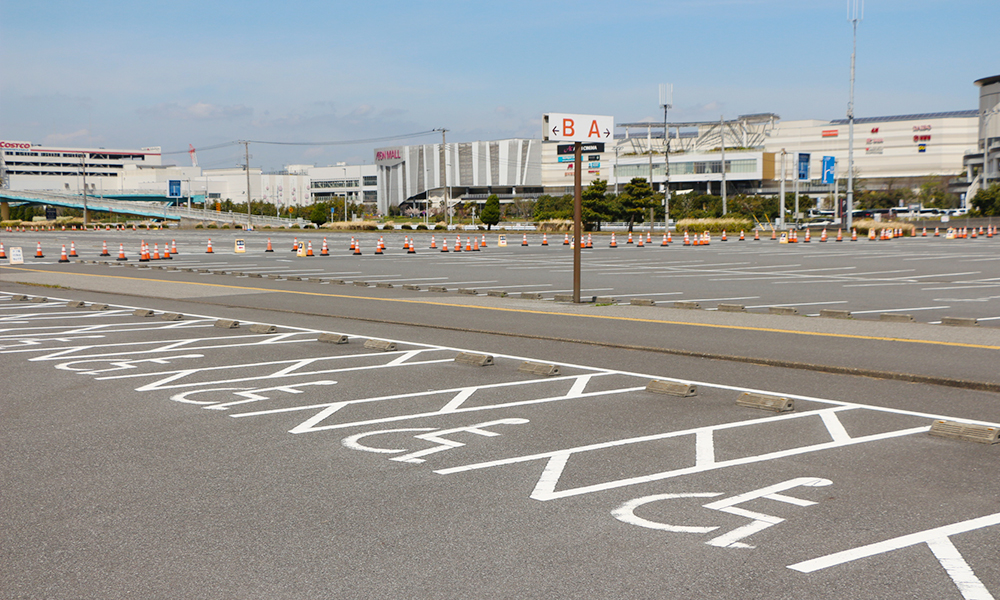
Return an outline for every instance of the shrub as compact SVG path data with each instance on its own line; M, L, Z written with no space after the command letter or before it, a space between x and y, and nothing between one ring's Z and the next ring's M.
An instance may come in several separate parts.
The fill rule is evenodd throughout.
M214 223L209 223L207 226L207 228L212 229L218 229L218 225L217 224L213 222Z
M443 222L439 222L435 223L434 228L436 230L447 230L447 225Z
M204 225L202 223L198 223L195 227L197 229L204 229Z
M417 231L418 230L427 230L428 228L426 224L421 223L416 226Z

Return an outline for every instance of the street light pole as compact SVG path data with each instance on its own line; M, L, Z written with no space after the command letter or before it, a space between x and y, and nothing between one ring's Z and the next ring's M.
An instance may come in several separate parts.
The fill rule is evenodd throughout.
M855 76L856 41L857 28L859 21L863 19L864 0L849 0L849 19L852 23L853 29L853 36L850 75L850 98L847 113L849 128L848 173L848 185L846 201L846 227L849 231L853 225L854 175L853 149L854 145L854 98Z
M251 191L250 176L249 157L250 159L249 150L249 141L244 141L245 149L245 155L246 161L245 165L246 171L248 207L248 228L252 227L251 202Z
M672 84L660 84L660 104L663 109L664 115L665 172L664 193L664 209L665 231L669 231L669 221L670 179L669 162L670 140L667 117L668 109L672 108Z

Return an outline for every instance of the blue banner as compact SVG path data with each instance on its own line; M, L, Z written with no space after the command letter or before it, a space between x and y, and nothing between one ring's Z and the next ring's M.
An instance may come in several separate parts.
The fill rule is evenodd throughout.
M822 178L822 184L833 184L835 181L835 169L836 161L835 157L829 156L824 156L822 162L823 173Z
M810 153L798 153L798 179L807 181L809 178L809 169Z

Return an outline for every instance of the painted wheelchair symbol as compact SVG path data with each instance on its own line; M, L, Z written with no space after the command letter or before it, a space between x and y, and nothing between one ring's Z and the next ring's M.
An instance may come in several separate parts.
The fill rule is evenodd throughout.
M786 519L740 508L738 505L761 498L783 502L802 507L813 506L816 502L793 497L780 493L798 487L819 487L831 485L831 480L805 477L793 479L777 484L703 505L706 508L752 519L750 523L709 540L706 544L719 547L748 549L756 547L739 541L781 522ZM663 531L678 533L707 533L717 530L720 526L703 526L675 525L647 520L636 515L635 510L644 505L657 501L687 498L711 498L723 495L717 491L706 493L672 493L652 495L634 499L623 504L611 513L615 518L626 523Z

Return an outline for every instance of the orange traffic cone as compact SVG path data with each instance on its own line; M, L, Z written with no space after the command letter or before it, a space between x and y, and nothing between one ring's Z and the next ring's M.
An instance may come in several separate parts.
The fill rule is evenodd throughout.
M472 250L477 252L480 251L480 247L479 238L477 237L473 239L473 245Z
M382 255L384 254L383 249L380 243L376 243L376 249L374 253L376 255Z
M805 232L804 241L804 243L809 243L811 240L811 234L810 229L807 228Z
M116 260L119 261L126 261L128 260L125 255L124 249L124 245L120 243L120 247L119 254Z
M43 254L40 242L37 243L37 248L35 258L44 258L44 254Z
M178 254L178 251L176 245L176 241L172 239L170 253L173 254Z
M431 239L430 249L435 249L437 248L435 240L435 236L432 235L432 241Z
M144 241L141 241L140 246L139 258L139 262L149 262L150 259L147 250L146 246Z
M162 257L161 258L165 260L172 260L172 258L170 250L167 244L165 242L165 246Z
M297 252L298 250L298 245L297 238L296 236L293 240L292 252Z
M821 242L826 242L828 239L827 232L826 228L824 228L821 233L820 243Z
M353 242L353 255L357 256L362 255L362 253L360 249L360 244L359 242L355 242L354 244Z
M754 241L759 241L760 239L759 235L759 231L760 230L756 229L754 231Z
M110 254L108 251L106 240L102 242L102 251L99 256L110 256Z
M525 233L522 240L521 246L528 246L528 243L527 238Z
M835 241L837 242L841 242L843 241L842 230L841 228L838 228L838 232Z
M312 250L311 239L307 244L307 248L306 257L314 257L313 248Z
M350 245L349 250L354 251L356 246L356 241L354 237L352 236Z
M472 251L472 247L471 240L469 237L467 237L465 251L470 252L468 251Z
M404 236L404 241L402 249L404 250L408 250L409 246L409 236Z
M633 244L633 236L631 231L629 231L629 232L626 244Z
M547 246L549 245L547 241L547 236L544 232L543 235L543 240L541 244L543 246Z
M152 260L160 260L160 257L158 249L158 243L154 243L154 251L152 256Z
M740 232L740 237L739 235L738 241L745 241L745 237L744 232L742 229Z
M212 243L210 237L208 240L206 253L214 253L214 251L212 247Z
M726 231L723 229L721 236L721 241L725 242L727 239Z
M691 241L688 233L685 229L684 233L683 242L683 246L689 246L691 245Z
M480 247L482 248L486 248L487 247L486 240L486 235L484 234L483 233L482 238L480 243Z
M857 233L856 228L853 228L852 231L851 240L852 242L857 241Z
M74 258L78 257L78 254L76 253L75 246L75 242L71 241L70 248L69 257Z
M616 237L614 232L612 232L611 240L609 246L611 248L617 248L617 246Z
M325 236L323 239L323 243L321 249L320 255L323 256L328 256L329 254L329 249L327 239Z
M67 257L66 249L65 245L62 245L61 253L60 257L58 261L60 263L68 263L70 262L68 258Z
M443 238L442 246L440 251L443 253L449 251L447 245L447 239Z
M462 248L461 243L460 236L458 236L452 250L454 252L461 252Z
M267 245L265 251L266 252L271 253L269 252L274 252L272 245L271 238L267 238Z
M0 242L0 259L3 259L7 258L6 254L4 250L4 247L2 242Z
M570 245L570 241L568 233L566 233L564 239L563 245Z
M927 237L927 231L926 227L923 227L921 237Z
M664 234L663 237L661 244L661 247L665 247L668 246L667 235L668 234Z
M671 244L672 242L672 235L668 230L667 235L667 240L668 244Z
M409 241L409 243L407 251L408 254L416 254L415 250L414 245L412 238Z
M640 248L645 247L644 243L644 239L642 235L638 235L638 242L636 246Z

